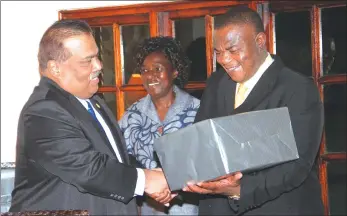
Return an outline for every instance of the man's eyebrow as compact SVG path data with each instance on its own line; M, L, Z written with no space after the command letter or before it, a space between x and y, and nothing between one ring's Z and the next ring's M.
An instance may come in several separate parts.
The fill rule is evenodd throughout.
M98 57L99 53L99 49L98 48L96 54L93 54L85 57L82 59L88 60L86 59L91 59L95 57Z
M230 49L235 46L236 46L236 43L229 42L228 44L227 42L227 46L226 44L225 49ZM220 51L216 48L214 48L215 51Z
M231 43L227 45L226 48L226 49L230 49L235 46L236 46L235 42L234 44Z
M86 59L91 59L98 56L98 52L97 54L90 55L83 58L83 59L88 60Z

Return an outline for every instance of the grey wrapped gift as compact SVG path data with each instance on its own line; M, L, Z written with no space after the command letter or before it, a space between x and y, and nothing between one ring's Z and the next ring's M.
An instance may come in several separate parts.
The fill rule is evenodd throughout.
M245 173L266 168L275 165L293 160L299 157L287 107L259 111L255 111L228 116L205 120L161 137L154 141L154 148L159 159L170 188L172 191L182 189L188 181L204 181L211 180L220 176L238 171Z

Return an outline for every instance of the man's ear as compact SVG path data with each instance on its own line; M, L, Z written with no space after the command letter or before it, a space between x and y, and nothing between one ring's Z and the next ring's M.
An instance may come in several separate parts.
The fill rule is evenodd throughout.
M48 61L47 65L47 69L49 73L53 76L57 78L60 76L60 71L59 66L57 62L53 60L49 60L51 61Z
M265 49L266 49L266 34L263 32L261 32L257 34L256 39L256 43L258 47L258 48Z

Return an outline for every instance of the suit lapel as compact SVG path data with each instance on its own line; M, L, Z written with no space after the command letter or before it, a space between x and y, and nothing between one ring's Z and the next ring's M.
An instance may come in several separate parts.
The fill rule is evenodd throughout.
M129 163L129 159L127 155L126 147L125 143L122 138L123 137L122 133L114 116L112 112L107 106L102 99L98 96L94 96L91 101L92 101L94 106L99 112L103 117L105 121L109 127L112 133L116 143L119 152L121 157L124 162Z
M275 86L276 81L278 76L278 73L283 67L281 60L275 57L275 60L264 73L262 76L258 81L246 99L240 106L235 109L232 107L230 114L234 114L246 112L254 110L254 108L258 106L272 91L272 90ZM235 84L233 91L233 97L234 97L232 102L234 107L235 95L235 90L236 86Z
M103 129L99 126L95 119L91 116L85 108L75 97L71 96L70 99L71 104L72 104L76 111L73 113L88 130L88 136L89 134L91 138L96 138L98 137L103 140L103 144L104 142L111 153L117 158L113 148L112 147L108 139L106 134ZM99 143L100 141L96 142Z
M75 120L80 123L83 128L85 132L85 136L95 145L100 145L101 142L113 155L117 158L116 154L109 141L104 131L98 124L95 120L89 113L85 107L79 102L77 98L72 95L59 87L55 82L48 78L42 77L39 85L44 86L50 89L55 93L54 100L55 100L71 113Z

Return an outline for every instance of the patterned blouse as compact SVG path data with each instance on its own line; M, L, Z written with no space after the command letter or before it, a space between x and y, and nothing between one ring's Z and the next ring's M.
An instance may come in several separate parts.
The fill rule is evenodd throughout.
M153 145L154 139L166 134L176 131L193 123L198 109L200 105L200 100L190 95L176 86L173 89L176 95L175 101L170 107L166 116L163 122L161 122L158 116L154 105L151 99L150 95L148 95L136 102L127 109L119 123L121 129L124 134L128 153L134 155L139 162L147 169L152 169L157 167L157 163L153 157Z

